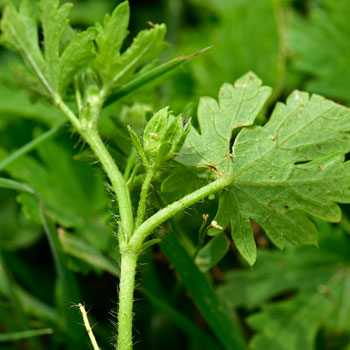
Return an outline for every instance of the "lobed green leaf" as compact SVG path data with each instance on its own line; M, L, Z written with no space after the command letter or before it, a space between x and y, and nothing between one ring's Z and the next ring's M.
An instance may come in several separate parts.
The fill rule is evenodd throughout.
M263 228L270 239L278 248L283 248L286 240L296 244L317 244L317 231L309 216L332 222L340 222L341 212L337 203L350 203L350 162L344 162L344 156L350 149L350 111L346 108L317 95L310 96L306 93L296 91L289 96L286 104L278 103L266 125L242 129L234 140L231 154L230 146L232 129L238 126L251 125L267 98L269 90L260 87L260 81L250 73L237 81L233 87L226 83L220 94L220 105L210 98L202 99L198 108L199 122L202 134L193 129L190 133L183 150L177 160L187 165L213 168L218 176L229 173L232 177L232 184L221 196L218 213L214 220L225 229L231 223L233 238L243 257L251 264L255 261L256 249L249 221L254 220ZM222 230L211 229L208 234L214 235Z
M72 5L67 3L59 7L59 0L42 0L38 3L44 39L42 51L39 45L37 20L32 11L30 0L22 0L18 10L10 0L6 5L1 23L1 43L20 54L24 60L28 69L17 66L16 70L20 69L23 83L29 89L55 101L59 96L64 94L67 86L71 83L73 76L95 56L93 40L98 32L91 29L76 35L69 25L69 15ZM63 39L68 34L72 40L66 44Z

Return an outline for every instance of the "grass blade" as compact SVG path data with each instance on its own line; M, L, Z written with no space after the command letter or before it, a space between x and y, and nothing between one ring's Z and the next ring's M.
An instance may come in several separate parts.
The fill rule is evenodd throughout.
M75 313L70 310L72 305L77 305L80 300L80 295L77 283L74 276L68 268L66 262L66 257L58 237L57 231L52 222L47 219L44 211L43 204L41 201L40 206L40 211L43 227L49 243L50 249L52 254L57 275L56 288L56 299L59 316L62 318L62 323L63 329L70 337L70 343L67 343L68 349L72 349L78 344L85 344L85 339L82 327L79 326L80 319L77 313Z
M202 347L201 349L221 350L221 347L214 341L212 337L199 328L185 316L172 307L171 305L165 302L148 290L143 288L140 289L141 293L146 296L151 303L160 310L169 316L174 324L191 338L195 339Z
M219 340L226 349L242 350L247 348L235 326L234 322L227 311L227 306L223 304L218 297L212 285L205 276L199 271L198 267L194 264L193 260L179 243L173 232L167 232L162 238L160 246L166 256L179 274L185 286L191 295L199 310Z
M23 331L0 334L0 342L18 341L19 340L34 337L40 336L42 335L53 334L53 329L49 328L45 328L43 329L33 330L29 330Z
M172 59L144 73L127 83L115 91L105 102L105 106L109 105L113 103L128 94L148 83L176 68L186 62L203 53L211 47L208 47L188 56L183 56Z
M25 154L35 149L38 145L47 140L55 136L61 131L63 126L66 123L61 123L47 131L21 147L0 162L0 171L4 170L7 166L20 157Z
M34 194L34 190L32 188L25 184L17 181L5 178L0 178L0 188L4 188L11 189L19 191L28 192Z

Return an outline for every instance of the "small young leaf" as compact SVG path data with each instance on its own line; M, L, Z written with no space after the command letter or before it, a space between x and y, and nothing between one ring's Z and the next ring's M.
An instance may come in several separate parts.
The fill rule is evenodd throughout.
M3 17L1 21L1 43L5 46L17 52L21 55L32 72L38 79L38 83L42 85L42 89L50 96L53 92L45 75L46 65L41 51L39 45L37 26L36 20L32 12L32 8L29 0L23 0L20 5L19 9L17 10L14 4L10 1L6 3Z
M206 272L214 266L225 256L228 251L230 246L230 242L225 235L226 234L222 234L211 238L209 242L203 247L199 251L195 258L195 262L198 267L202 272Z
M97 50L97 55L93 64L100 77L107 96L112 90L132 79L138 69L158 56L163 51L166 46L164 39L166 30L164 25L155 25L150 29L141 31L134 40L131 46L125 52L120 53L121 46L125 38L128 33L127 28L129 21L129 7L128 2L122 2L114 11L111 15L106 15L103 25L99 24L96 25L98 32L96 40Z
M68 85L70 84L73 79L74 75L78 72L95 57L94 46L93 41L95 37L97 32L94 28L90 28L74 36L62 53L60 61L61 71L60 79L59 84L59 92L63 93Z
M144 243L143 242L142 249L143 251L152 246L159 243L160 241L161 243L161 239L152 239L150 240L149 240Z
M149 164L148 160L143 148L141 141L136 133L132 130L130 126L128 126L128 131L132 142L135 148L137 153L141 159L143 164L147 169L149 165Z
M126 1L117 6L111 15L107 14L105 17L103 25L97 23L96 26L98 33L96 40L96 44L98 48L98 52L94 64L95 69L99 72L101 79L104 84L108 84L114 75L116 70L116 67L121 56L120 52L121 46L128 33L127 29L129 22L129 3Z
M66 3L61 6L59 4L59 0L40 0L38 4L43 30L44 42L43 40L44 50L44 54L46 65L45 74L53 91L59 91L60 73L60 44L64 33L67 29L69 25L69 19L68 19L72 6L70 3Z

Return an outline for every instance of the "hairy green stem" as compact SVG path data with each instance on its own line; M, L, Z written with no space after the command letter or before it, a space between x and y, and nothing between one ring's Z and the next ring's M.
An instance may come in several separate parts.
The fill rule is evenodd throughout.
M121 225L119 229L119 240L121 256L121 270L119 290L118 331L118 350L132 350L133 295L134 295L136 268L138 256L142 248L142 244L149 234L158 226L176 214L209 195L227 186L232 182L232 178L225 176L221 176L220 178L162 209L144 222L146 208L147 196L153 176L156 170L154 166L148 169L142 185L136 221L136 229L134 232L134 221L129 190L126 181L103 142L97 130L97 121L102 99L97 98L95 101L92 97L90 108L89 115L82 116L82 119L78 119L68 106L61 102L57 103L79 133L89 145L103 167L111 182L117 198L119 210L121 218Z
M96 99L91 105L90 116L92 117L90 122L85 119L79 120L71 109L61 100L56 102L57 105L68 118L74 127L89 145L104 169L112 184L117 199L121 220L121 227L119 228L120 248L122 249L126 245L134 230L134 222L130 194L126 183L118 167L107 149L100 136L97 127L97 120L99 111L102 104L101 99Z
M82 135L93 151L107 174L111 182L116 195L121 219L121 227L119 233L121 252L127 243L133 232L134 225L132 207L129 190L125 181L122 175L112 157L108 151L96 129L88 129L80 133L83 134Z
M118 350L132 350L133 345L132 336L133 305L133 301L135 284L135 279L137 258L138 254L130 251L127 251L122 254L121 259L121 274L119 288L119 298L118 321Z
M143 223L145 215L147 203L147 197L151 182L155 173L156 168L155 166L151 166L146 172L146 176L145 177L142 185L139 203L138 208L136 221L135 226L135 228L137 228Z
M227 186L232 183L232 179L228 176L223 175L223 176L203 187L162 209L155 214L140 225L135 231L129 242L129 246L134 248L136 251L140 251L143 242L152 231L158 226L179 212L185 209L195 203L211 194L216 192L221 189Z

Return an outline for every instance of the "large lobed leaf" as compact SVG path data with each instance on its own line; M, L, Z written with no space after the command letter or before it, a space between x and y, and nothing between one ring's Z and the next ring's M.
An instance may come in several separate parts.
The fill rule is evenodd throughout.
M278 102L267 125L244 128L235 138L232 150L229 148L232 130L237 127L252 124L268 96L268 90L260 85L259 79L250 73L237 81L233 87L225 84L220 93L220 106L213 100L201 99L197 113L202 134L193 129L183 150L177 159L184 164L212 168L218 177L228 173L232 178L232 184L221 195L219 209L215 219L224 230L230 223L234 242L245 259L252 265L256 260L256 249L250 220L254 220L263 228L270 239L278 248L283 248L286 240L296 244L317 244L317 231L309 215L331 222L340 221L341 211L336 203L350 203L350 163L344 161L344 155L350 150L350 111L346 108L317 95L310 96L306 93L295 91L288 98L286 104ZM221 229L211 229L208 234L215 235L222 231Z

